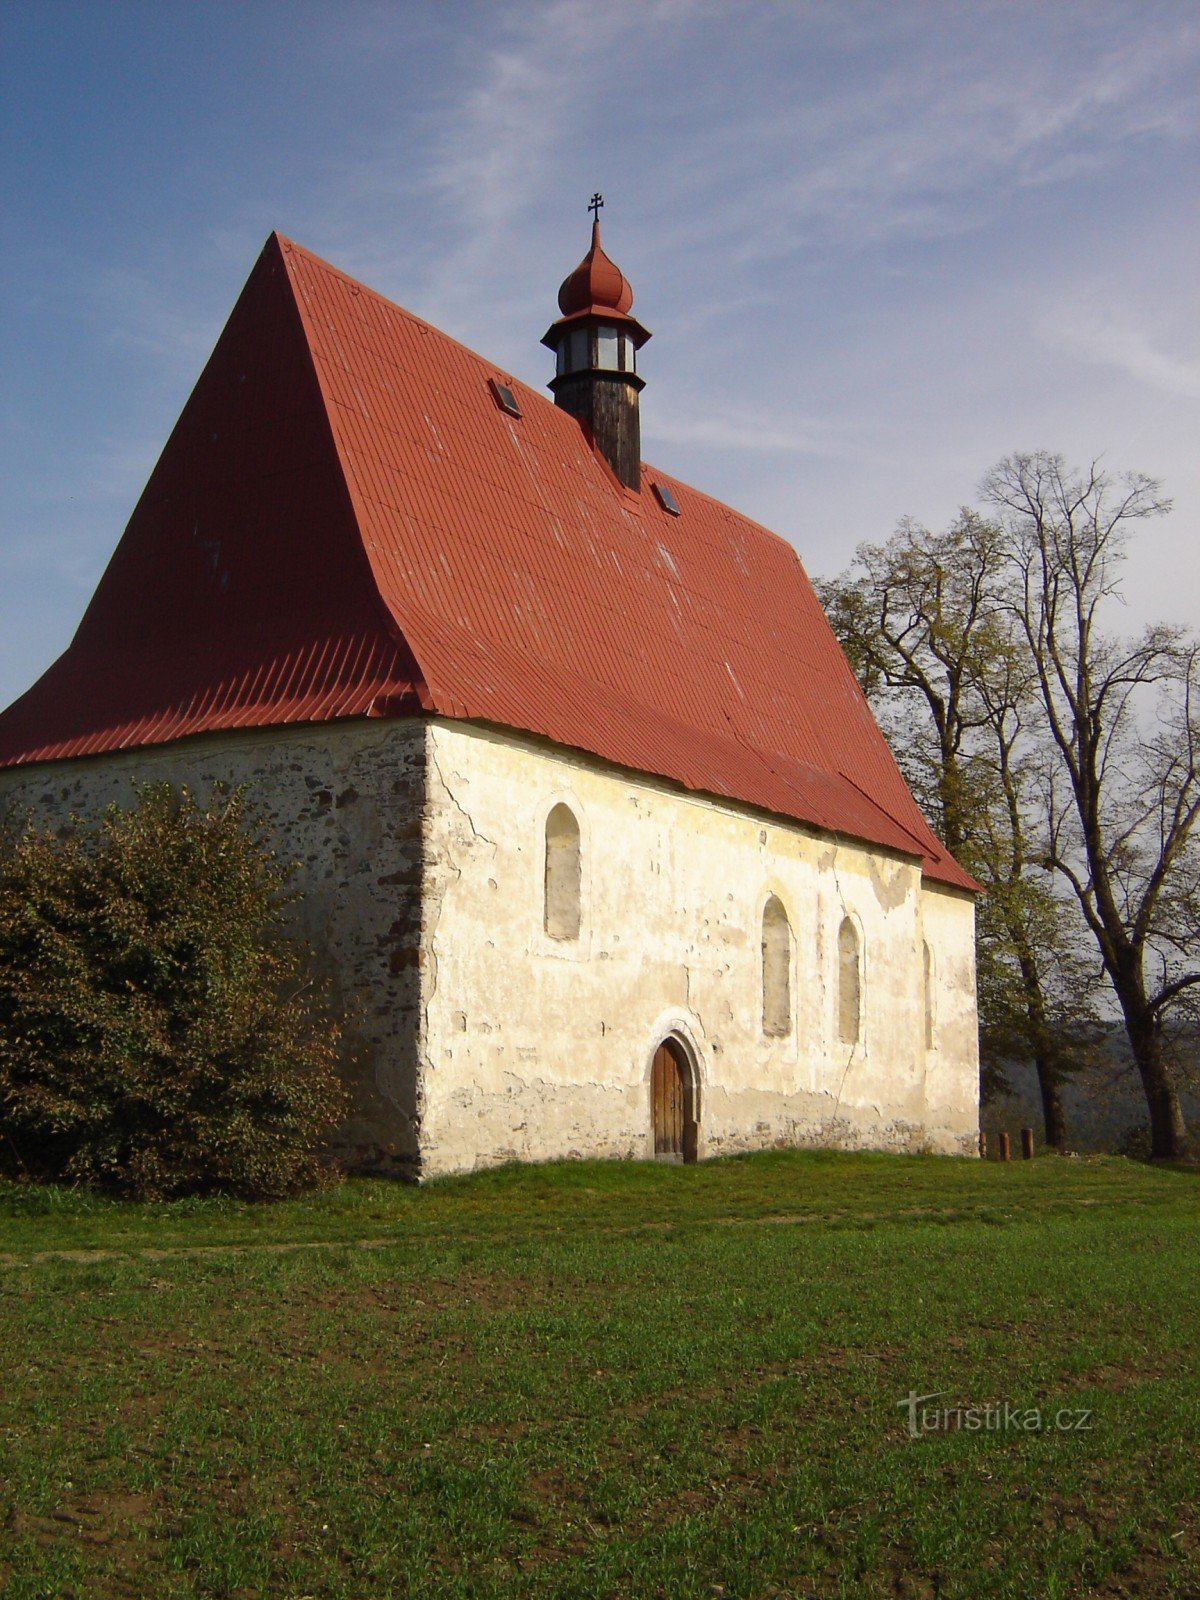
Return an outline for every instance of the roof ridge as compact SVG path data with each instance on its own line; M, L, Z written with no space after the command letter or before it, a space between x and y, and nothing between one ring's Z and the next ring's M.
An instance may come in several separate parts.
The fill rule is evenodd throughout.
M384 293L335 265L298 242L274 230L270 237L278 241L285 255L293 252L358 291L380 302L429 333L457 348L511 383L516 383L552 411L558 411L557 406L533 385L518 377L506 368Z
M749 526L765 537L783 546L803 565L799 552L791 540L708 492L643 458L641 465L643 474L652 474L663 478L673 485L683 489L687 494L701 497L709 504L734 518L741 524Z
M280 251L285 269L284 274L312 378L322 401L321 409L331 447L338 466L338 476L358 537L355 544L368 580L371 595L386 635L410 654L420 676L420 682L414 686L419 699L425 710L432 710L433 702L427 673L414 645L408 638L380 586L378 574L367 550L364 517L333 418L327 386L317 361L301 295L287 261L289 247L315 261L320 260L273 229L263 253L274 243ZM333 267L328 269L357 287L364 288Z
M549 413L559 416L568 415L536 386L520 378L471 346L445 331L405 306L277 230L273 230L270 238L277 240L284 254L293 252L352 288L383 304L410 322L458 349L511 384L516 384ZM785 537L708 492L643 458L641 464L643 473L658 475L692 495L696 495L789 550L803 564L795 545ZM614 485L623 490L624 486L589 439L589 445L598 461L606 467ZM634 493L645 496L644 488ZM582 432L584 426L576 421Z

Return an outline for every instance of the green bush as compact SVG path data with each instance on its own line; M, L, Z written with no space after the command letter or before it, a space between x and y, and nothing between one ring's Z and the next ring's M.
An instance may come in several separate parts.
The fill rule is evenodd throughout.
M281 931L290 871L279 865L239 792L200 806L190 793L163 784L143 787L132 810L111 807L97 825L73 819L58 833L9 827L0 843L0 1168L12 1176L84 1182L142 1199L221 1190L244 1197L280 1196L320 1180L320 1143L344 1112L344 1093L335 1068L339 1030L305 971L302 953Z

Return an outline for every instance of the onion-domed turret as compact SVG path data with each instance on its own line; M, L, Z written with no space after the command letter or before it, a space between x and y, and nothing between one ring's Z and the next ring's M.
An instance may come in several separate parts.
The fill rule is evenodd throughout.
M589 428L593 442L623 483L636 490L640 485L640 425L638 396L644 382L636 372L636 353L651 335L630 313L634 294L626 277L601 248L598 215L603 199L595 194L590 207L595 214L589 252L563 282L558 298L561 315L541 340L556 353L556 375L549 385L558 406L575 416Z
M565 318L591 309L614 311L623 314L629 311L633 302L632 288L622 272L601 248L598 215L593 222L591 247L585 257L563 282L558 292L558 305Z

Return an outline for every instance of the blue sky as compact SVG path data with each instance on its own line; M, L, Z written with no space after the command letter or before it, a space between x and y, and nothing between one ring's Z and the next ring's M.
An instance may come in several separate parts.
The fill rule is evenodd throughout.
M635 310L656 335L642 357L644 454L793 539L813 574L839 570L861 539L884 539L903 515L944 524L1000 455L1042 446L1163 477L1177 509L1135 544L1126 620L1195 621L1200 580L1200 214L1200 8L1193 1L889 4L751 0L526 0L521 5L294 0L0 1L0 268L6 326L0 392L0 704L13 697L64 648L159 451L269 230L276 227L538 386L551 375L539 338L554 313L557 284L587 247L587 197L602 189L605 244L635 286Z

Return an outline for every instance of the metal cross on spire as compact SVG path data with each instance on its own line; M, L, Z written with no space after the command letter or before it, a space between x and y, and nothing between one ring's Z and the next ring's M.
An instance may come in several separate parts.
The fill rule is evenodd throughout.
M598 224L598 214L604 203L603 197L599 192L595 192L592 197L587 208L593 213L594 219Z

